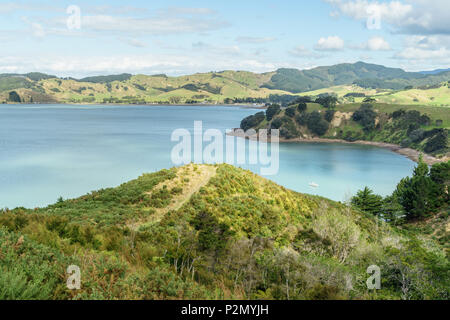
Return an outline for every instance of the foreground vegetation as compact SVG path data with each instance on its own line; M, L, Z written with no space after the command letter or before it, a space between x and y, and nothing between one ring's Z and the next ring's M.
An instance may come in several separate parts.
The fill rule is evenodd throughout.
M22 208L0 212L0 299L450 299L449 257L441 244L431 237L424 237L419 229L399 228L361 209L315 196L300 194L281 187L250 172L227 165L191 165L146 175L115 188L100 190L73 200L61 200L46 208L30 210ZM73 264L81 268L82 285L80 290L67 290L66 285L66 268ZM369 265L377 265L382 269L381 290L367 290L366 281L369 276L366 272Z

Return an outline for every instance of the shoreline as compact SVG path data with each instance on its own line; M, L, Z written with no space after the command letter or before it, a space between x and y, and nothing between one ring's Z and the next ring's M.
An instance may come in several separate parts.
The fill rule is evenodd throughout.
M442 158L438 158L417 150L409 148L404 148L399 145L389 143L372 141L359 140L352 142L341 139L323 138L300 138L288 139L280 138L279 141L281 143L330 143L349 144L364 145L373 146L386 149L406 157L413 161L417 163L421 154L425 163L431 166L438 163L449 161L450 157L446 156ZM235 128L234 131L226 134L233 136L239 137L247 139L258 139L254 136L243 135L235 132Z
M32 103L0 103L0 105L70 105L93 106L202 106L209 107L214 106L233 107L237 107L253 109L260 109L264 110L267 109L264 104L248 104L242 103L235 104L207 103L185 104L166 104L152 103L138 104L116 103L77 103L55 102L36 102Z

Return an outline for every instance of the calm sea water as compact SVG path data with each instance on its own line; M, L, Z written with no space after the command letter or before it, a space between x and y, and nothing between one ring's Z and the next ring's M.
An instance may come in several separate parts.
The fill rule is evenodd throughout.
M184 128L193 131L194 121L202 119L204 129L213 128L223 130L238 127L241 119L259 110L237 107L207 106L79 106L63 105L0 105L0 207L12 208L22 206L31 208L54 203L58 197L73 198L101 188L117 186L144 173L172 167L170 154L175 143L170 140L173 129ZM391 193L400 179L411 174L414 163L406 158L384 149L369 146L303 143L299 144L280 144L280 169L278 174L269 178L284 186L300 192L322 195L335 200L342 201L366 185L383 195ZM258 166L243 166L258 173ZM310 187L310 183L318 184L317 188Z

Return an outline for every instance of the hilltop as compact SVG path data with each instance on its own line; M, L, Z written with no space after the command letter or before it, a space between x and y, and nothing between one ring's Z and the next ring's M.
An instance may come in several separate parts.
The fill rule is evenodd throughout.
M46 208L31 210L20 208L0 212L0 289L0 299L445 299L449 298L449 262L444 249L438 242L412 230L399 229L347 205L319 197L296 193L250 172L227 165L188 165L141 176L116 188L103 189L76 199L61 200ZM81 267L82 289L70 291L66 287L66 268L72 264ZM382 290L367 290L367 267L375 264L382 269Z
M407 93L406 97L399 92L412 89L418 90L442 87L446 85L449 78L450 72L445 71L428 74L406 72L400 69L358 62L354 64L342 64L305 70L289 69L281 69L261 74L243 71L227 71L203 73L176 77L170 77L163 74L153 75L136 75L126 74L88 77L80 79L58 77L41 73L15 74L0 74L0 103L115 103L132 104L159 103L163 104L198 103L251 103L282 102L289 98L305 93L312 94L317 90L332 88L318 93L333 93L335 86L346 86L347 89L341 87L340 92L345 92L343 95L357 92L380 96L388 93L395 96L386 98L400 104L411 104L415 103L440 105L448 103L448 92L444 90L432 92L422 98L421 94Z

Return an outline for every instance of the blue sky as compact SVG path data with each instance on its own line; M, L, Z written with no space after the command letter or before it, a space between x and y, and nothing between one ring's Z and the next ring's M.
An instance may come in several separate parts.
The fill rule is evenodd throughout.
M450 0L403 0L389 1L351 0L283 0L173 1L108 1L104 0L76 1L8 1L0 0L0 73L41 71L57 75L79 77L97 74L108 74L125 72L150 74L161 73L176 75L229 69L259 72L272 71L282 66L302 69L345 62L363 61L415 71L450 67ZM71 5L76 11L66 12Z

